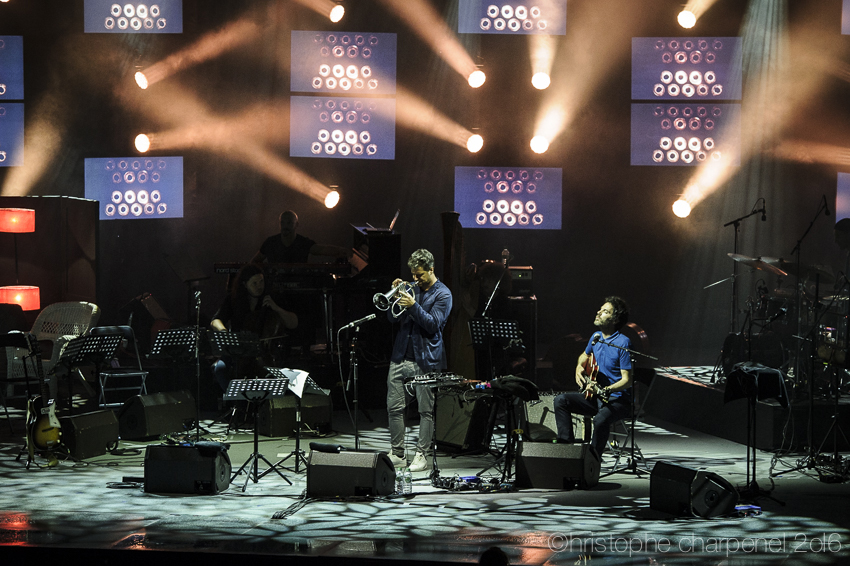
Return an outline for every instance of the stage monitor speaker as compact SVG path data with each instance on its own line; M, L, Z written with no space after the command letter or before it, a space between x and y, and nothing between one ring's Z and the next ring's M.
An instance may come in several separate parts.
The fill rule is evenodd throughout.
M295 435L296 423L296 398L294 394L278 398L274 398L260 405L258 416L259 434L276 438ZM328 433L332 431L332 405L330 395L305 394L301 400L301 408L302 434L310 430Z
M197 417L197 412L194 398L187 390L146 395L138 395L130 398L121 408L118 415L120 436L124 440L156 437L163 434L180 433L191 429Z
M557 436L557 426L554 411L554 400L560 393L539 393L539 400L528 401L523 404L524 409L523 426L523 439L533 442L545 442L555 440ZM572 417L574 438L589 443L592 433L592 418L584 415L573 414Z
M653 468L650 479L650 507L655 510L678 516L696 516L706 518L728 515L734 510L738 500L738 493L732 484L715 473L697 470L666 462L657 462Z
M60 418L62 434L62 442L67 448L72 458L80 460L105 454L117 445L119 437L119 424L114 412L110 410L101 410L88 413Z
M572 489L576 487L587 490L598 483L600 472L600 459L589 444L561 444L545 442L520 442L516 467L516 479L515 484L517 488Z
M227 489L230 482L231 464L226 445L218 442L197 442L193 445L151 445L146 448L144 467L145 492L157 493L206 494L215 494Z
M355 452L351 451L327 452L311 451L308 460L306 475L307 483L306 493L308 497L386 496L395 492L395 470L387 454L382 452Z
M470 401L464 400L461 394L449 393L438 398L436 402L435 420L436 444L439 449L454 453L461 452L469 454L481 453L487 450L492 433L491 415L493 408L493 397L480 397Z

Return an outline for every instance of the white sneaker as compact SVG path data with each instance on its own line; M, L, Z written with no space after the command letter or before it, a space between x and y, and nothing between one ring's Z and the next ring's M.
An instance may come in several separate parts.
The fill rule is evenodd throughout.
M407 466L407 462L405 458L397 456L391 453L390 453L389 457L391 462L395 468L403 468Z
M423 471L429 469L429 463L424 453L417 451L414 458L409 467L411 472L416 472Z

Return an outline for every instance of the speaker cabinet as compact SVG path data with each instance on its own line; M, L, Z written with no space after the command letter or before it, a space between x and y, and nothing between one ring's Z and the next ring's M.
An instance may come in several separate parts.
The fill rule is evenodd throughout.
M453 453L461 452L471 454L480 453L487 450L492 433L491 416L493 409L493 397L483 397L470 401L464 400L460 394L451 393L437 399L435 414L436 444L439 449Z
M378 496L391 495L395 490L395 470L387 454L382 452L357 452L345 451L334 453L311 451L308 460L306 476L307 482L306 492L308 497L327 497Z
M68 449L70 455L74 458L80 460L105 454L110 448L117 445L119 437L119 424L114 412L110 410L102 410L78 415L61 417L60 421L62 432L62 442Z
M294 436L296 427L296 398L293 394L282 397L272 399L260 406L258 417L258 428L259 434L270 437ZM332 405L330 396L326 395L305 394L301 400L301 410L302 434L310 429L322 432L330 432L332 428Z
M597 485L600 473L600 459L589 444L560 444L541 442L520 442L516 470L516 488L574 489L572 488L587 489Z
M230 482L231 464L226 445L216 442L198 442L193 445L151 445L146 448L144 467L145 491L155 493L206 494L215 494L227 489Z
M675 464L664 462L657 462L653 468L650 480L650 507L655 510L678 516L695 516L707 518L730 514L735 508L738 501L738 493L732 484L715 473L696 470Z
M141 439L154 437L164 434L177 433L191 429L197 417L197 412L193 396L187 391L172 392L133 396L121 408L118 415L120 435L122 439Z
M545 442L555 440L557 436L557 426L554 411L554 399L561 393L540 393L539 400L524 402L523 435L524 439L533 442ZM585 442L589 442L592 434L592 417L572 413L573 432L576 439Z

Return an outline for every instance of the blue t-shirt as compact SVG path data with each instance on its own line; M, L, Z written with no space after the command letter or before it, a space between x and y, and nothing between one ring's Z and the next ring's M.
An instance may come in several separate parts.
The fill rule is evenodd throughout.
M602 388L622 380L621 370L632 370L631 356L629 352L619 348L631 349L631 343L629 338L617 331L606 339L597 331L591 336L585 351L587 355L593 353L599 369L597 382ZM631 399L631 388L621 391L613 392L608 400L612 400L622 397ZM599 341L594 345L593 341L598 335Z

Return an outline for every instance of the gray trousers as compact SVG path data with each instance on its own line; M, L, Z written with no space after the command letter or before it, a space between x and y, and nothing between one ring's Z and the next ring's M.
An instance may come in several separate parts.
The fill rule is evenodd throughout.
M421 387L405 386L403 382L404 378L417 376L425 373L415 362L406 360L399 363L391 362L387 382L388 387L387 400L391 445L393 454L400 457L404 457L404 435L405 431L404 416L405 407L411 402L415 393L418 404L420 416L420 424L416 450L428 456L432 454L432 446L434 427L434 395L433 390L427 387Z

